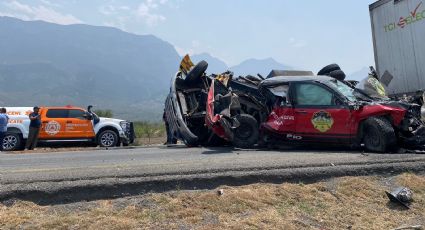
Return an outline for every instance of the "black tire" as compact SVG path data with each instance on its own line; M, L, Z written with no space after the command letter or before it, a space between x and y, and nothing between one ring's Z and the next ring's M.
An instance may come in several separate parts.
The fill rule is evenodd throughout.
M3 143L1 143L3 146L3 150L6 151L13 151L18 150L22 148L22 138L21 134L17 133L6 133L5 137L4 135Z
M371 117L366 120L363 125L363 142L367 150L374 152L386 153L391 151L395 148L397 144L397 140L394 129L388 120L384 118L376 117Z
M338 80L343 81L344 81L346 76L345 73L341 70L335 70L331 72L330 72L328 76L329 76Z
M187 73L185 80L185 82L191 83L194 82L199 81L200 78L207 69L208 67L208 63L205 61L201 61L195 65L192 70Z
M111 130L103 130L99 135L97 139L100 147L114 147L117 145L118 141L118 137L117 133Z
M328 65L324 67L319 71L317 75L329 75L330 72L337 70L341 70L340 66L337 64L331 64L329 65Z
M256 82L258 83L262 81L261 79L255 76L249 75L248 74L245 78L251 81Z
M186 146L186 147L191 148L198 147L200 145L199 142L188 142L184 140L182 140L183 142Z
M233 145L238 148L250 148L254 147L254 145L258 143L259 135L259 128L257 120L252 116L247 114L241 114L238 118L239 123L240 123L239 127L234 130Z

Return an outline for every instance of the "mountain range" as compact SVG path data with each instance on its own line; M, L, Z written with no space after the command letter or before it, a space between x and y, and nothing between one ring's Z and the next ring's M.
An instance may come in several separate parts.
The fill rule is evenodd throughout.
M173 45L153 35L136 35L111 27L95 26L79 24L69 25L61 25L39 21L24 21L9 17L0 17L0 106L58 106L69 105L86 106L91 104L100 109L111 109L116 117L134 120L149 120L160 121L162 112L164 99L169 91L170 81L178 69L181 58ZM234 72L235 76L261 73L264 77L273 69L293 69L288 66L280 63L271 58L261 59L249 59L237 65L229 67L225 62L206 53L191 56L194 61L206 60L209 64L208 73L219 73L229 70Z
M208 73L221 73L229 70L233 72L235 76L252 75L260 74L263 76L267 76L271 70L275 69L280 70L292 70L293 68L287 65L278 62L272 58L260 59L250 59L246 60L239 64L231 67L228 67L226 63L218 58L214 57L207 53L203 53L194 55L190 58L195 62L199 61L204 60L208 62Z
M180 57L172 45L152 35L137 35L124 32L114 28L83 25L60 25L39 21L24 21L7 17L0 17L0 103L9 106L56 105L65 105L70 104L84 106L92 104L99 108L112 109L116 115L128 118L149 119L156 117L161 109L169 84L170 78L176 71ZM128 116L131 111L132 115Z

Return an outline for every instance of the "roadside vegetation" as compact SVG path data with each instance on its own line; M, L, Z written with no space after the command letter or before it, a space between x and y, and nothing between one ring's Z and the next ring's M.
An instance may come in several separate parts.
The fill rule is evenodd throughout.
M114 116L112 110L107 109L103 110L101 109L96 110L92 111L100 117L113 118Z
M311 184L298 184L286 183L277 185L273 184L258 184L236 187L220 186L224 194L218 195L217 190L199 191L177 191L160 194L150 194L141 196L108 200L51 206L39 206L33 203L23 201L9 202L8 206L0 204L0 229L99 229L99 225L104 229L392 229L405 225L425 225L425 175L404 174L390 178L374 177L347 177ZM405 209L398 205L388 201L385 192L399 186L406 186L412 189L414 201L410 210Z
M139 121L134 121L134 127L136 138L135 145L147 145L160 144L164 143L166 138L166 134L165 125L161 122ZM114 116L113 111L108 109L99 109L94 111L98 116L102 117L113 118Z
M137 138L135 142L136 145L144 145L161 144L165 142L166 137L166 133L165 126L163 123L158 123L160 122L155 123L144 121L138 121L134 122L134 127L135 133Z

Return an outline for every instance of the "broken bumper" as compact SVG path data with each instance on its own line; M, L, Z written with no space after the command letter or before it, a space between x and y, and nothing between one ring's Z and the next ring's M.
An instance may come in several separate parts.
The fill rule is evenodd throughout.
M123 122L126 124L121 124L122 130L120 133L120 138L122 143L127 145L130 144L134 143L135 137L134 125L133 122Z

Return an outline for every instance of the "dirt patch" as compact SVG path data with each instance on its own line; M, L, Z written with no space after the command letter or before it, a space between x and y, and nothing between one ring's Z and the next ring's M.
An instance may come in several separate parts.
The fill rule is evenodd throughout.
M148 146L159 145L163 145L166 141L166 137L153 137L151 138L139 138L135 139L135 141L134 145L141 146Z
M178 191L160 194L152 194L118 199L50 206L39 206L32 203L19 201L6 205L0 205L0 229L98 229L100 225L104 229L287 229L390 229L405 225L425 225L425 176L410 174L403 174L398 176L389 178L377 177L345 177L307 185L301 183L297 184L286 183L278 185L266 184L257 184L246 186L234 187L222 186L223 195L218 195L217 191ZM395 186L409 186L414 191L414 203L409 211L388 201L385 192Z

